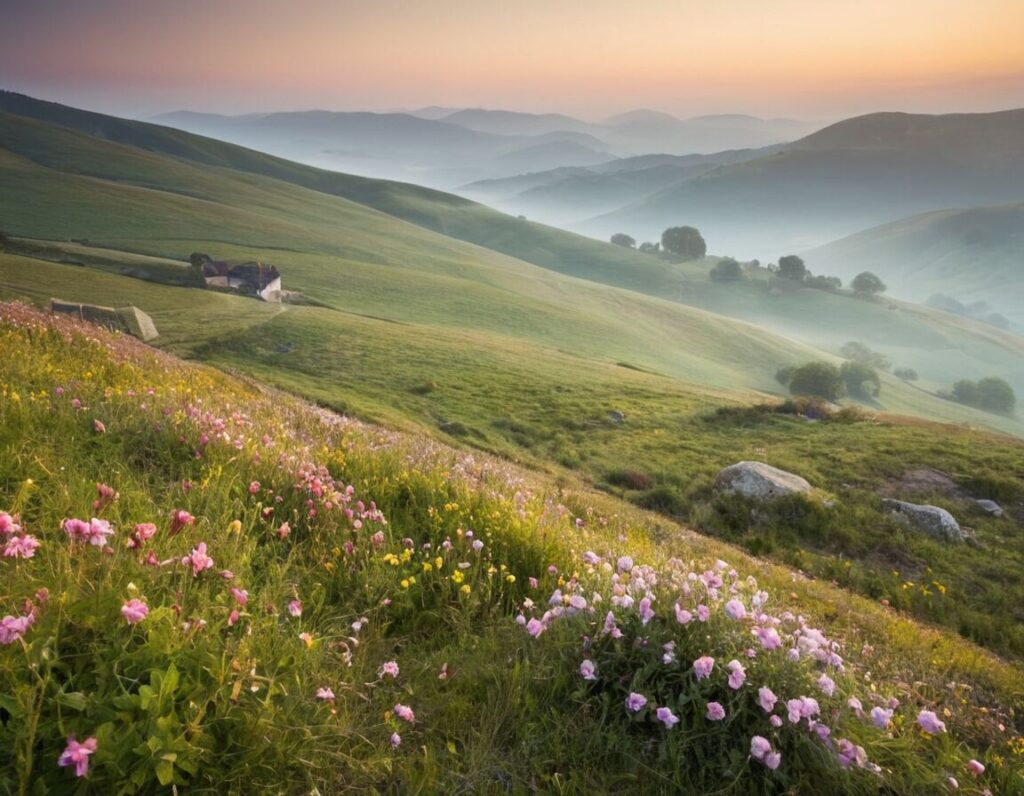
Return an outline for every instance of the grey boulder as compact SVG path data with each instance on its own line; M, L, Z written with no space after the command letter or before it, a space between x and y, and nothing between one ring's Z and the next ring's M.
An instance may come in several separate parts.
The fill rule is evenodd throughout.
M743 461L725 468L717 474L714 484L714 491L727 494L736 494L759 501L765 501L795 494L806 494L812 491L811 485L802 477L761 462Z
M882 504L884 509L898 521L907 526L921 531L937 539L953 542L963 542L966 538L957 520L946 510L936 506L911 503L892 499L883 499Z

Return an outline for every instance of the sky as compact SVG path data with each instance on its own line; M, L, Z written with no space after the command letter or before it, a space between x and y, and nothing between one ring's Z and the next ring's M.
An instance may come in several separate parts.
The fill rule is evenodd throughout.
M982 111L1024 106L1024 0L497 0L0 0L0 88L115 114L138 117L179 109L232 113L316 108L338 110L393 110L435 105L569 113L591 119L644 106L687 117L714 112L824 119L882 110L925 112Z

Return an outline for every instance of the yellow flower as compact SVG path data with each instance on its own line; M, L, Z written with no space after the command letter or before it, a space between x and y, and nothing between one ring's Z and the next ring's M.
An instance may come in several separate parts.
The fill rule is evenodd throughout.
M516 582L516 577L512 574L508 574L505 578L506 582L512 584Z
M457 570L451 575L451 581L457 584L463 582L464 578L463 571Z
M400 584L403 589L408 589L410 585L410 583L409 579L403 579Z
M228 527L228 532L230 533L239 534L241 531L242 525L240 521L236 519L231 522Z
M439 569L443 568L444 561L441 556L437 556L434 561L434 565Z
M462 586L460 590L462 594L467 595L471 594L471 588L469 584L466 584Z
M433 567L430 562L423 562L422 568L424 573L428 573L432 571Z

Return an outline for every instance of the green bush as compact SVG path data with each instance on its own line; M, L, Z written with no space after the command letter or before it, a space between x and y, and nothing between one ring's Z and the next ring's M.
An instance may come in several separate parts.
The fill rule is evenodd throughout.
M845 395L845 383L839 369L829 363L823 362L811 362L794 370L789 383L789 388L792 394L814 396L833 401Z

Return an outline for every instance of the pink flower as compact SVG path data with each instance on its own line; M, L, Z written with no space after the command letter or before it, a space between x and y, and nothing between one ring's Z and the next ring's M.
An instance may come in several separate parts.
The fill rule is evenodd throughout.
M190 555L182 558L181 563L186 567L191 566L194 576L198 576L201 572L214 566L214 562L212 558L207 555L207 546L205 542L201 542L192 551Z
M88 759L97 749L97 738L91 737L80 743L72 736L68 738L66 747L58 759L58 766L65 767L74 765L76 777L85 777L88 769Z
M0 511L0 535L9 535L18 533L22 530L19 521L19 517L13 516L9 513Z
M707 705L707 710L706 715L709 720L716 721L724 719L725 715L724 707L718 702L709 702Z
M728 686L734 690L741 688L745 681L746 676L744 667L739 661L734 659L729 662L726 667L730 673L728 680Z
M172 512L171 517L171 524L169 532L172 536L180 532L183 528L194 524L194 517L188 512L182 509L179 509Z
M875 706L870 712L870 718L874 726L879 729L886 729L890 722L893 714L893 710Z
M773 628L754 627L752 632L758 639L764 649L769 651L779 649L782 645L782 641L777 631Z
M406 705L396 704L393 709L396 716L400 719L409 723L413 723L415 720L415 715L412 709Z
M621 572L630 572L633 568L633 559L628 556L623 556L617 559L617 569Z
M240 619L240 613L236 610L232 610L229 615L228 620L228 627L234 627Z
M647 698L643 695L635 692L631 692L625 701L626 709L631 712L636 712L643 708L647 703Z
M142 600L133 598L129 600L122 606L121 611L122 616L124 617L128 624L136 624L142 621L149 614L149 606Z
M527 624L526 627L527 632L534 638L538 637L545 629L543 623L536 618L531 618Z
M710 674L714 665L714 658L707 656L703 656L694 661L693 668L697 680L702 680L707 678Z
M106 429L104 424L98 419L94 419L93 423L94 429L97 433L105 433Z
M745 619L747 614L746 610L743 604L740 600L734 598L728 601L725 606L725 612L731 619L739 621Z
M295 618L301 617L302 613L302 605L301 601L297 599L293 599L288 603L287 608L289 614Z
M770 742L765 738L761 736L753 736L751 740L750 752L752 757L763 764L771 770L775 770L781 762L781 755L773 751Z
M638 609L642 624L645 625L655 616L655 613L651 607L651 600L646 597L640 600Z
M777 715L771 715L769 718L769 722L772 727L778 728L782 726L783 722L782 718Z
M672 729L680 720L668 707L659 707L656 711L656 718L664 724L668 729Z
M583 680L592 681L597 680L596 673L596 667L592 660L586 659L580 663L579 672Z
M112 536L115 532L108 521L96 518L90 520L88 531L83 539L93 546L103 546L106 542L107 537Z
M260 482L256 481L251 481L248 487L248 490L251 495L256 495L260 490L261 486Z
M40 544L36 538L28 534L24 534L20 536L11 536L8 540L3 552L4 557L10 557L26 559L34 557L35 550L39 548Z
M710 614L710 609L705 605L702 604L697 606L697 617L699 621L703 623L708 621Z
M758 689L758 702L764 711L770 713L774 708L778 698L768 687L763 686Z
M64 519L62 525L63 529L73 541L82 541L87 538L89 531L89 524L82 520L74 518Z
M140 523L135 525L134 530L128 542L128 546L134 548L141 547L143 543L149 540L155 536L157 529L155 525L151 523Z
M398 732L393 732L390 738L390 744L393 748L397 748L401 744L402 740Z
M966 767L969 773L976 777L981 776L984 772L986 767L982 763L973 758L967 762Z
M283 540L289 536L291 531L290 524L286 521L281 524L278 529L277 532L279 539Z
M0 645L6 645L11 644L19 640L26 632L34 620L32 615L30 615L16 617L11 615L4 616L0 623Z
M336 698L333 690L328 687L320 687L316 692L316 698L325 701L333 702Z
M236 587L231 587L230 592L240 606L246 606L248 601L249 596L246 590Z
M922 729L926 732L932 734L944 733L947 730L945 724L931 711L921 710L917 718L917 722Z
M378 671L378 677L389 677L393 679L397 678L399 675L399 666L396 661L392 660L393 661L388 661L381 665Z
M674 609L677 622L682 625L688 625L693 619L693 614L689 611L681 608L679 604L675 602Z
M817 684L820 689L825 695L830 697L834 694L836 686L834 681L826 674L822 673L818 679Z

